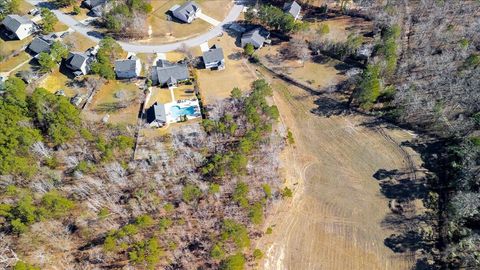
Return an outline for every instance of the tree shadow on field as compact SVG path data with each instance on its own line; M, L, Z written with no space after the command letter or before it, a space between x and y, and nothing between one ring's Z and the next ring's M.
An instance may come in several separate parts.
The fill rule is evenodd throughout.
M392 234L384 239L384 245L396 253L415 257L415 264L411 269L419 270L436 269L441 269L434 262L431 254L435 254L438 247L438 243L435 232L436 225L435 221L436 217L433 212L421 210L417 207L422 203L427 206L429 202L429 189L426 184L431 185L431 179L430 174L426 173L420 177L417 173L419 170L407 157L406 168L386 169L379 169L372 176L378 181L382 195L389 199L389 207L391 212L385 216L381 223L382 228L395 231ZM431 153L423 153L426 149L424 143L412 142L402 142L399 146L402 148L409 147L419 152L421 156L431 156ZM370 127L375 127L375 123L369 123ZM425 164L422 164L422 168L426 168ZM408 153L404 153L408 158Z

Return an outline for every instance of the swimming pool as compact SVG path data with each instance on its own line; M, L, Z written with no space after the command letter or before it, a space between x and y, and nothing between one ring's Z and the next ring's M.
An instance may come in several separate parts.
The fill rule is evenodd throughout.
M195 116L196 112L196 106L182 107L175 105L176 106L171 106L170 111L173 117L176 118L177 118L184 115L191 116Z

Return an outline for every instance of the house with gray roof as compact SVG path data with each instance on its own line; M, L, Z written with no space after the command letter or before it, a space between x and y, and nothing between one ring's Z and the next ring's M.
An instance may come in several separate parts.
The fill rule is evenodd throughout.
M82 2L82 5L87 8L91 11L87 14L94 17L99 17L103 14L107 0L86 0Z
M301 6L295 1L291 2L286 2L284 5L283 10L287 13L291 14L294 18L296 20L299 18L301 10Z
M190 23L201 13L201 9L199 5L193 1L189 1L180 6L176 5L171 8L170 11L174 17L185 23Z
M260 28L256 28L254 29L246 32L242 35L241 40L241 47L243 48L248 44L252 44L256 49L261 48L264 44L266 40L266 37L261 33L261 29Z
M66 67L72 71L75 76L87 75L90 71L90 67L93 60L90 55L85 53L79 52L70 52L65 62Z
M223 50L222 48L216 45L213 45L209 50L204 52L202 57L206 69L216 69L221 70L225 68L225 62Z
M176 87L179 82L185 81L189 79L189 73L187 65L183 63L173 63L161 59L157 63L152 69L152 82L154 85L158 85L162 87L166 86L169 87Z
M50 48L54 41L55 40L49 37L51 36L41 36L34 38L27 48L30 53L36 56L37 55L43 52L49 53L50 52Z
M20 40L21 40L29 36L34 33L35 29L35 27L34 22L29 19L29 18L21 16L15 14L11 14L6 16L2 23L8 31L12 33L12 36Z
M140 59L139 59L132 55L128 59L120 60L115 61L115 70L117 77L117 78L124 79L128 79L138 77L140 74L142 66L141 65Z
M167 122L166 110L164 105L162 104L158 104L156 101L151 107L146 110L146 117L147 123L149 123L150 127L160 127L164 126Z

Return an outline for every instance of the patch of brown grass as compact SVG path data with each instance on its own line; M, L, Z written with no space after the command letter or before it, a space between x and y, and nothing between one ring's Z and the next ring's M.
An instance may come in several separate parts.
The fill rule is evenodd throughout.
M223 70L197 70L198 78L201 94L205 99L205 103L212 103L217 100L225 98L229 96L231 91L234 87L237 87L244 91L250 89L250 85L256 78L255 71L252 66L248 65L245 59L240 55L243 51L242 49L235 46L235 40L231 37L227 35L222 36L209 42L210 47L214 44L220 45L224 52L226 64L226 68Z

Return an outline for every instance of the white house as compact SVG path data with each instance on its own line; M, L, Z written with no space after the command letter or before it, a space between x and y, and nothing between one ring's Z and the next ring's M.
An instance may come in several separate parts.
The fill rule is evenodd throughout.
M90 56L85 53L77 52L71 52L65 61L66 67L70 69L72 71L75 76L86 75L89 73L92 60Z
M291 2L286 2L283 7L284 11L292 15L296 21L300 17L301 7L296 1L295 1Z
M201 9L199 5L193 1L189 1L180 6L178 5L173 6L170 10L175 18L176 18L186 23L190 23L201 13Z
M34 33L35 29L35 26L33 22L29 18L20 16L15 14L11 14L6 17L2 22L6 29L11 32L14 36L20 40L21 40L29 36Z
M209 50L204 52L202 57L206 69L216 69L221 70L225 68L225 61L223 52L222 48L216 45L213 45Z
M128 59L115 61L115 71L118 78L134 78L140 76L141 68L142 68L141 63L139 58L138 60L135 56L131 55Z

